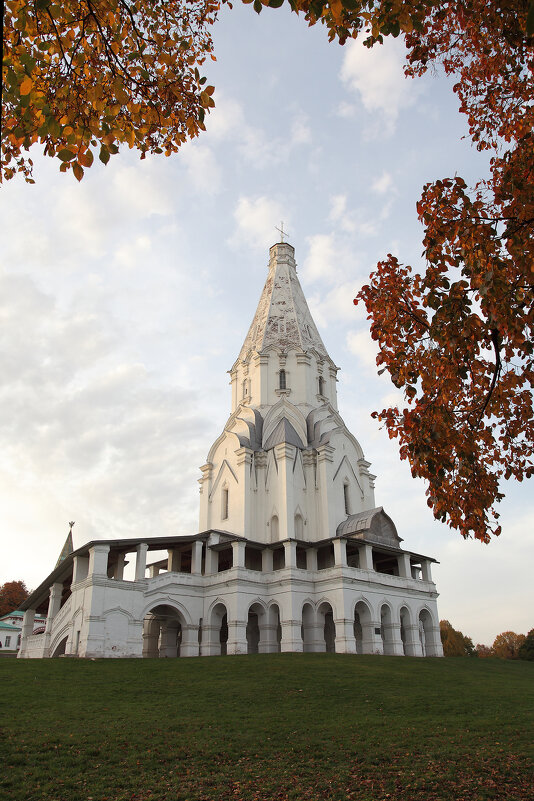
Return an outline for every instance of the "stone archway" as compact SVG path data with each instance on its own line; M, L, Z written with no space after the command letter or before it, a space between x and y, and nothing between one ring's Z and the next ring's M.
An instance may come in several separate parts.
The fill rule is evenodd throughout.
M303 652L314 652L317 650L323 650L321 646L322 642L317 642L318 638L317 631L317 617L312 605L309 603L304 603L302 611L302 620L301 633L303 644Z
M255 654L260 652L260 640L264 638L265 632L263 631L264 625L265 611L260 603L253 603L249 609L248 613L246 630L247 650L247 654Z
M152 608L146 615L143 622L143 649L142 654L144 658L175 658L180 656L191 655L188 648L184 649L187 627L184 615L177 609L167 604L159 604Z
M336 648L335 647L336 631L333 612L331 604L325 601L326 602L321 603L317 611L318 621L319 626L322 628L323 637L322 650L331 653L335 653Z
M68 635L63 637L53 651L51 655L52 659L53 658L61 656L64 656L66 652L66 648L68 640Z
M366 602L361 600L355 604L354 619L354 635L356 642L356 654L368 654L374 652L373 626L371 612Z
M442 655L441 643L439 635L439 628L435 626L431 614L428 609L423 608L419 613L418 617L419 637L423 656L428 656L433 657Z
M403 652L405 656L421 656L421 647L418 634L418 627L412 623L412 615L407 605L400 608L400 637L402 642Z

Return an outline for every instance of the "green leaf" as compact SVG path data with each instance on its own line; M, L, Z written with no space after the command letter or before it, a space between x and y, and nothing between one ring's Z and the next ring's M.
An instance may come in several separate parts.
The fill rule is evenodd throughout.
M67 149L61 149L57 154L57 155L62 161L66 162L70 161L74 158L76 154Z
M274 8L278 8L282 6L284 1L285 0L269 0L269 4L268 2L269 7Z
M99 158L102 163L107 164L110 158L110 154L107 148L103 145L102 144L101 149L99 154Z
M253 7L257 14L258 13L259 14L260 13L262 9L262 5L261 0L254 0Z
M355 11L356 10L360 7L360 3L356 0L342 0L342 4L344 8L351 11Z
M36 9L39 10L43 10L47 8L51 3L51 0L36 0L35 5Z

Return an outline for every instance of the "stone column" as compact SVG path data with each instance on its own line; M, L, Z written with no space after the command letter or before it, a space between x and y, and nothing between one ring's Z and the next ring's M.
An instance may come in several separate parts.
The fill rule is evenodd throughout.
M427 559L421 560L422 576L422 580L428 582L432 582L431 567L431 561Z
M319 525L319 538L323 539L328 537L335 532L330 532L329 506L328 502L331 479L329 475L330 471L329 465L333 463L333 456L335 449L329 445L321 445L317 450L317 482L319 490L319 507L318 511Z
M245 541L232 541L233 563L233 567L245 567Z
M135 580L137 581L145 579L146 565L146 561L148 549L148 545L146 543L142 543L137 546L136 551L136 559Z
M412 578L411 571L410 554L406 553L402 553L397 556L399 576L406 578Z
M316 520L317 516L316 503L316 488L315 465L315 456L313 450L306 450L302 452L302 456L308 512L307 510L307 539L315 539L317 535L316 530Z
M54 620L60 608L63 589L63 584L58 582L51 586L49 594L49 603L45 629L45 635L50 635L50 634Z
M230 655L247 654L248 648L246 633L246 621L240 620L228 620L228 631L227 654Z
M354 634L354 619L340 618L334 620L336 631L336 638L335 642L336 652L341 653L352 654L356 654L356 642Z
M161 626L159 657L162 658L177 657L177 628L166 623L162 623Z
M307 570L313 571L317 571L317 549L311 547L306 550L306 562Z
M76 555L73 559L73 577L71 587L87 578L89 570L89 555Z
M284 542L285 560L285 567L296 568L296 554L297 544L295 540L292 540Z
M201 575L202 569L202 541L198 540L193 543L192 548L192 552L191 573L197 575Z
M273 572L273 551L269 548L264 548L262 551L262 572Z
M337 538L333 540L334 554L334 560L335 566L346 567L347 565L346 540Z
M372 549L371 545L364 544L358 548L359 556L359 563L360 569L373 570Z
M241 521L241 532L235 532L240 533L244 536L250 536L251 528L251 517L252 501L251 496L252 492L251 487L251 470L253 451L245 446L235 451L237 465L241 483L240 493L241 495L241 507L240 511Z
M211 547L218 544L220 540L220 535L213 533L211 533L208 538L206 550L205 571L205 575L213 575L218 573L218 552Z
M25 611L23 618L21 644L18 656L23 659L26 655L28 642L28 638L33 634L34 622L36 613L36 609L29 609Z
M367 622L361 621L362 627L362 649L364 654L383 654L383 643L381 635L381 622L373 621Z
M176 549L168 549L168 555L167 570L170 572L181 572L181 552Z
M393 655L402 656L404 652L400 629L400 624L392 623L383 623L382 626L384 633L384 653L388 655Z
M296 448L288 443L281 443L275 447L274 451L278 466L278 493L277 493L279 508L279 540L294 539L294 513L295 509L294 498L293 465L296 453Z
M160 629L160 625L158 619L152 618L144 623L143 632L143 648L142 653L143 657L148 657L153 658L158 656L158 644Z
M149 569L149 578L153 578L159 575L160 571L160 567L156 564L154 564L149 566L148 571Z
M107 578L108 558L110 546L106 544L96 544L89 550L89 561L88 576L103 576Z
M195 657L199 655L198 630L198 626L191 624L184 624L182 627L182 639L180 649L180 657Z
M208 531L211 525L211 504L209 498L212 486L213 463L208 462L200 468L202 472L202 478L198 480L200 487L200 518L199 523L200 527L200 531Z
M126 559L125 558L126 555L123 553L119 553L117 557L117 561L115 565L113 578L117 580L123 580L125 564Z
M292 619L290 620L281 620L281 627L282 631L281 650L283 652L303 652L303 644L301 634L301 620Z
M405 652L407 656L411 656L422 657L423 655L422 647L419 635L419 628L418 624L410 624L405 627Z

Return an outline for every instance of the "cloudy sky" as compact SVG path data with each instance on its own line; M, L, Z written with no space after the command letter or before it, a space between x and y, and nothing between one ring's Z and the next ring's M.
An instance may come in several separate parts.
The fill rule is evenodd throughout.
M398 395L386 376L378 377L364 313L351 302L377 261L390 251L411 264L419 265L422 233L414 207L425 182L457 173L472 183L487 172L487 158L471 148L450 84L442 75L409 82L402 75L403 45L395 40L370 52L355 43L340 47L284 8L255 15L250 5L224 9L214 31L217 60L205 72L216 88L216 109L207 120L207 132L170 159L160 156L141 161L130 150L90 169L81 184L35 153L35 187L13 180L0 191L0 210L3 227L0 272L0 582L22 578L32 589L52 570L73 519L75 547L91 539L192 533L198 529L198 470L230 414L228 375L250 324L266 275L269 248L277 239L281 219L295 248L300 280L330 355L340 367L339 410L377 473L376 499L394 519L408 549L435 556L440 615L478 642L490 643L501 630L528 631L533 625L534 507L528 485L507 485L501 507L503 534L488 547L468 540L433 520L421 482L412 480L407 465L399 461L396 446L369 415Z

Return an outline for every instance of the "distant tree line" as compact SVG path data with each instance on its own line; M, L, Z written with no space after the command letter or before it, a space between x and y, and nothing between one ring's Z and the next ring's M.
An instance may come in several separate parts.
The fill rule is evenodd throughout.
M526 635L508 631L500 633L495 639L491 647L480 643L474 646L471 638L466 636L461 632L454 629L449 621L443 619L440 623L440 633L445 657L466 656L484 658L495 657L503 659L518 659L534 661L534 629L530 630Z

